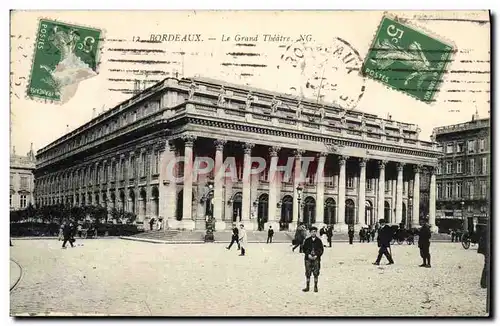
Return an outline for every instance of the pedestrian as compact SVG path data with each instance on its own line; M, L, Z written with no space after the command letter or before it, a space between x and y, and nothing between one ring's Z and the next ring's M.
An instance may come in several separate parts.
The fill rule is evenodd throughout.
M74 247L72 239L72 227L71 223L66 223L65 225L64 223L63 235L64 241L63 239L62 248L65 249L66 249L66 243L69 242L72 248L73 247Z
M370 227L371 240L374 241L375 237L376 230L375 229L375 228Z
M150 226L150 230L153 231L154 227L154 225L155 219L153 218L151 218L149 222Z
M64 234L63 236L63 231L66 223L64 221L60 226L59 230L58 241L59 241L63 240Z
M332 247L333 228L333 226L329 225L327 229L327 240L329 244L329 247Z
M13 245L11 239L10 240L10 245L12 248Z
M323 242L316 235L318 229L314 226L310 228L310 237L306 238L303 246L304 258L306 281L306 286L303 290L304 292L308 292L310 288L310 281L311 273L314 277L314 292L318 292L318 280L320 272L321 262L321 257L324 251Z
M79 222L77 228L77 233L80 239L82 236L82 226Z
M426 221L423 226L421 228L419 234L418 246L420 249L420 254L423 260L423 264L418 266L422 267L426 267L429 268L431 267L430 256L429 247L430 249L430 244L431 232L429 224Z
M274 234L274 229L273 231L272 226L269 226L267 241L266 243L272 243L272 239Z
M354 232L354 228L353 226L349 226L348 234L349 240L349 244L353 245Z
M364 228L361 228L359 232L359 240L360 244L362 242L364 243L366 238L365 236L365 232Z
M385 220L381 219L379 222L381 227L378 230L378 235L377 239L379 250L378 255L376 261L372 264L379 265L383 254L388 259L388 265L394 264L392 256L389 252L390 248L390 244L392 239L393 234L392 230L389 226L385 224Z
M298 226L295 233L294 239L292 242L293 245L292 250L293 252L298 246L299 248L299 252L302 253L302 246L306 236L304 230L305 230L305 226L301 224L301 225Z
M234 242L236 242L238 246L238 250L240 250L239 235L239 231L236 225L236 224L233 225L231 241L228 247L226 247L229 251Z
M243 224L240 224L239 237L239 242L241 250L240 256L245 256L245 253L247 245L247 235Z
M325 247L326 247L327 239L327 231L326 226L323 226L320 230L320 239L321 239L324 246Z
M490 263L488 236L488 231L485 225L478 224L477 226L479 238L478 241L478 253L484 255L484 263L480 283L482 289L488 288L489 279L490 275L489 267Z

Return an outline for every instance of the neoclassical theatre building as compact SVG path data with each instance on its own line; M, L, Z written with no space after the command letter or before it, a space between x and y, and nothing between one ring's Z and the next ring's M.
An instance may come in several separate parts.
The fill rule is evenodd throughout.
M204 78L184 79L167 78L88 122L38 151L36 175L36 204L43 205L62 203L77 205L98 205L136 213L138 222L147 223L150 218L161 218L166 228L187 229L205 229L207 218L214 217L217 230L230 229L234 222L241 222L249 229L267 228L271 224L275 230L294 230L298 221L316 225L333 224L336 231L345 231L350 224L357 226L374 224L378 219L415 226L422 217L420 213L420 174L430 172L429 223L435 227L435 182L434 169L440 156L436 143L418 140L419 130L417 125L393 121L357 111L343 110L323 103ZM212 158L219 167L234 157L234 177L217 178L212 169L204 175L195 174L197 158ZM266 160L265 169L246 179L245 172L254 167L254 156ZM286 178L287 164L291 167L291 177ZM321 173L324 181L315 182Z

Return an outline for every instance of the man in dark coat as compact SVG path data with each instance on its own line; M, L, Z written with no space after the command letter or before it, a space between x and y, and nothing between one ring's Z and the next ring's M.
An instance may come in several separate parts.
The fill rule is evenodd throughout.
M236 242L238 246L238 250L240 250L239 237L239 231L235 224L232 230L232 235L230 244L226 249L230 250L230 249L234 242Z
M274 234L274 229L273 231L272 226L269 226L267 241L266 243L272 243L272 239Z
M326 232L327 238L327 240L329 244L329 247L332 247L333 228L331 225L329 226L328 227Z
M423 226L421 228L419 234L418 246L420 249L420 254L423 260L423 264L418 266L422 267L426 267L429 268L431 267L430 256L429 247L430 249L430 244L431 232L429 224L426 221Z
M360 244L362 242L364 243L366 238L365 235L365 229L363 228L361 228L359 232L359 240Z
M310 279L312 273L314 277L314 292L318 292L318 279L320 272L320 267L321 257L324 251L323 243L316 235L317 231L317 227L310 227L310 237L306 238L303 245L304 258L306 279L306 286L303 290L304 292L308 292L310 288Z
M353 245L354 232L354 228L353 226L349 226L348 234L349 240L349 244Z
M392 257L388 250L390 249L390 245L392 238L393 234L392 230L389 226L385 224L385 220L381 219L379 222L381 227L378 230L378 235L377 240L379 248L378 255L376 261L372 264L379 265L383 254L389 262L388 265L395 264Z
M63 241L62 248L65 249L66 249L66 244L69 240L71 247L74 247L73 242L74 242L73 237L74 236L73 232L77 230L73 227L73 223L67 223L64 225L63 234L64 239Z

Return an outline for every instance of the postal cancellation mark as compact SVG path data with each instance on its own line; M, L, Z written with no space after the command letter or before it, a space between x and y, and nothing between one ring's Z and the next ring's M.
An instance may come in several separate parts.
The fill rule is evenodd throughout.
M75 89L75 85L83 80L97 75L97 58L102 30L68 24L56 21L41 19L38 27L34 55L31 70L30 81L28 85L27 94L29 98L39 98L50 101L59 102L68 97L66 89Z
M433 101L436 93L438 84L441 79L452 52L452 47L388 17L384 17L380 25L362 68L362 74L408 94L418 99L428 103Z

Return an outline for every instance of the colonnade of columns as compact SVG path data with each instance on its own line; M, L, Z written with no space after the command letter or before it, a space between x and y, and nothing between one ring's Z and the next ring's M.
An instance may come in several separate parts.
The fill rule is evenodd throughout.
M193 177L193 146L195 139L191 136L183 137L185 158L183 192L183 219L194 219L192 215ZM249 143L243 143L243 169L242 192L242 205L241 220L244 224L249 221L251 214L251 182L250 178L251 160L251 154L255 144ZM270 164L269 171L269 200L268 221L275 224L279 219L274 208L278 202L280 185L277 178L273 177L277 170L278 154L281 149L279 146L270 146L269 151ZM349 157L340 155L338 158L339 168L337 198L337 230L346 228L344 219L345 213L346 191L346 163ZM357 221L364 224L365 216L367 163L372 160L368 157L358 157L359 167L359 184L357 194ZM403 201L407 204L408 200L403 198L403 188L408 187L408 181L403 179L403 174L405 163L396 161L397 178L394 182L396 186L394 193L395 197L395 219L392 223L401 223L403 216ZM376 194L377 202L377 220L385 218L385 195L386 167L389 162L385 160L376 160L378 164L378 185ZM412 227L418 226L420 218L420 176L422 165L413 165L413 188ZM224 178L217 174L214 179L214 218L220 222L222 216L224 202L223 197ZM435 205L436 195L435 191L436 181L433 167L428 167L431 174L430 182L429 223L435 228ZM320 180L316 185L316 216L316 221L322 221L325 192L325 184ZM299 214L298 192L297 188L302 182L301 178L293 177L293 222L298 222ZM215 161L216 173L223 164L223 150L226 142L219 140L214 141L215 149ZM294 175L298 177L301 173L301 161L304 150L298 149L294 151L295 159L293 167ZM328 153L317 153L317 176L324 175L325 165ZM405 192L408 197L408 191Z

